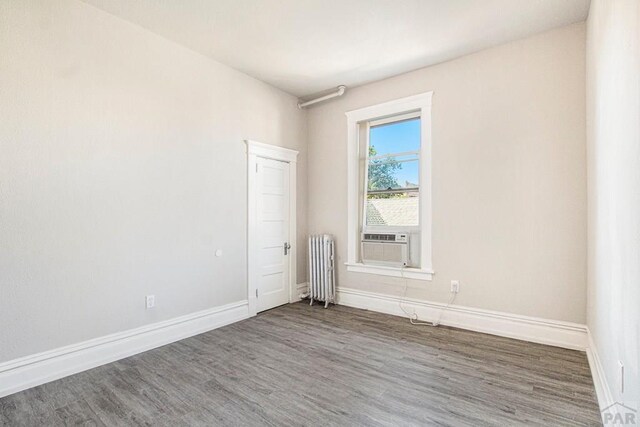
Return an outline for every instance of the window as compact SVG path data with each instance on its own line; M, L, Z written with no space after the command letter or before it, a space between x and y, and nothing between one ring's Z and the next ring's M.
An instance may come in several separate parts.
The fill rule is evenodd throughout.
M364 197L364 231L371 229L405 229L411 227L419 227L419 200L420 186L419 182L420 162L420 118L418 113L368 122L368 146L365 152L367 169L366 174L366 185Z
M431 280L433 274L431 260L431 180L430 176L431 150L431 92L347 112L348 136L348 222L347 271L358 272L426 280ZM360 245L363 233L404 233L409 236L408 245L411 253L409 267L382 266L361 263Z

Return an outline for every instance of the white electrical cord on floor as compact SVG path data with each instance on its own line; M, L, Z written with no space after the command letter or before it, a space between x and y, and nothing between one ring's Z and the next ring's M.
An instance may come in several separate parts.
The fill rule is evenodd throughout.
M402 296L400 300L399 305L400 309L406 314L409 319L412 325L424 325L436 327L439 326L442 315L446 311L456 298L457 293L452 292L452 295L445 307L441 310L439 315L437 319L433 322L428 322L420 321L417 314L414 309L413 313L409 313L402 305L406 296L408 288L408 279L404 275L404 270L407 266L403 266L400 271L401 273L401 277L404 281L404 288Z

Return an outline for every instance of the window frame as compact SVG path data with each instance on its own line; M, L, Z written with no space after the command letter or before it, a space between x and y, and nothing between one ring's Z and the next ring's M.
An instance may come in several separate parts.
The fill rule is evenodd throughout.
M391 232L406 232L419 233L422 223L420 216L421 208L420 203L418 208L419 216L417 225L411 226L375 226L367 225L367 197L369 192L368 187L368 177L370 157L369 158L370 136L370 131L371 127L390 124L414 119L418 118L422 124L421 110L408 113L403 113L384 118L367 121L366 126L365 163L362 204L362 216L361 220L362 226L362 233ZM414 154L418 154L418 193L419 201L422 196L420 188L422 183L421 181L422 173L422 127L421 130L421 141L420 149L407 152L401 152L383 155L375 156L376 158L380 158L393 155L398 156Z
M434 272L432 268L432 209L431 149L432 145L431 126L431 108L433 91L431 91L347 112L347 145L348 167L348 227L346 271L425 280L432 280ZM365 212L361 215L360 197L362 189L360 185L360 166L361 158L359 136L360 124L372 122L382 124L383 120L397 121L398 115L419 113L421 121L421 138L419 162L419 225L416 230L420 235L420 268L403 268L366 265L358 261L358 249L360 242L361 226L365 227ZM400 231L408 231L404 228L383 226L387 232ZM367 182L368 163L365 163L367 171L365 175L365 187ZM369 131L367 127L366 138L369 139ZM366 140L366 150L370 141Z

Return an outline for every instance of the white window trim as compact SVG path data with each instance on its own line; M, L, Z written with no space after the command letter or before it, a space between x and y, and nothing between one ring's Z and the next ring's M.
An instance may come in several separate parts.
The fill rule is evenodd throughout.
M347 271L424 280L432 280L434 272L432 268L432 224L431 149L432 145L431 128L431 104L433 92L428 92L395 100L347 112L348 199L348 224L347 257ZM359 123L373 121L412 112L419 112L421 117L420 184L420 200L419 204L421 237L420 260L420 268L403 268L366 265L357 261L357 257L360 240L360 210L359 201L360 197L359 172Z

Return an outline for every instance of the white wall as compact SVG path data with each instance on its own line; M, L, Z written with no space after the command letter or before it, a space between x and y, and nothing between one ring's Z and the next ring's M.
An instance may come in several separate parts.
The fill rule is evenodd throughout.
M603 367L614 400L636 408L640 407L640 5L637 0L592 0L588 23L587 49L588 197L588 325ZM618 360L624 363L626 374L626 392L620 394Z
M0 0L0 344L0 362L212 307L246 299L246 157L243 139L247 138L300 150L298 181L299 279L305 281L306 188L306 114L296 108L296 98L79 1ZM144 310L144 295L156 294L156 309ZM224 250L222 258L213 257L217 248Z
M403 282L395 278L347 272L343 264L346 260L347 206L346 111L433 90L433 265L437 275L432 282L410 281L409 297L446 302L449 296L450 279L461 280L461 290L455 304L552 319L584 323L586 302L586 159L585 134L585 25L581 23L487 50L455 60L350 90L344 98L309 110L309 232L332 232L338 240L338 286L399 296Z

